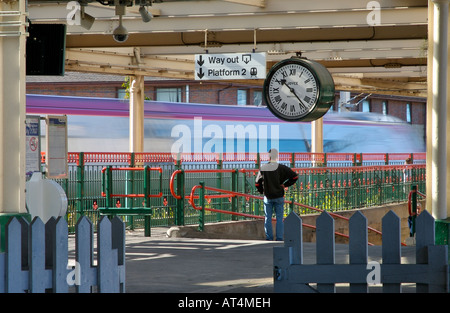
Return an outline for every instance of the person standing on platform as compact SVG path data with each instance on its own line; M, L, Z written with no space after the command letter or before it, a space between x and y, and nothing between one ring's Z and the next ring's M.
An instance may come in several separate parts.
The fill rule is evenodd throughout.
M270 149L269 154L270 159L268 163L262 165L256 177L255 186L260 193L264 194L265 228L266 240L273 240L272 216L275 211L276 218L276 241L282 241L283 239L284 228L283 221L285 188L286 188L296 183L298 176L293 170L286 166L278 163L278 149Z

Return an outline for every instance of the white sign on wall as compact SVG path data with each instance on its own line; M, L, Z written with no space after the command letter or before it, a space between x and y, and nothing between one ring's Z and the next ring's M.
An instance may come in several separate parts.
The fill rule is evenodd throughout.
M26 173L39 172L41 169L41 162L40 139L40 116L33 116L27 115L26 118Z
M68 168L67 157L68 153L67 130L67 116L47 116L46 120L47 126L47 153L46 157L47 173L47 177L52 178L66 178L68 173Z
M266 75L266 53L232 53L230 54L199 54L195 55L195 80L221 80L244 79L265 79Z

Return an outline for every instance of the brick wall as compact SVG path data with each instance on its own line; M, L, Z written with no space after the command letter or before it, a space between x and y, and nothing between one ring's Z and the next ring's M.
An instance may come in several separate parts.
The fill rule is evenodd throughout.
M242 89L247 90L247 104L253 104L253 94L255 90L262 91L262 87L258 87L242 85L235 85L230 83L202 82L176 81L171 81L153 81L145 82L145 95L152 100L156 100L156 92L157 88L181 88L181 101L186 103L186 88L189 87L189 102L196 103L220 104L237 105L237 90ZM116 98L118 89L123 89L122 85L123 81L113 82L99 82L77 83L57 83L39 82L27 83L27 93L32 94L39 94L69 96L94 97Z
M30 84L27 84L26 89L27 94L41 94L50 95L71 96L88 97L92 97L117 98L117 89L121 87L121 83L110 83L94 84L90 83L82 84L69 84L65 83L61 84L49 83L34 83Z

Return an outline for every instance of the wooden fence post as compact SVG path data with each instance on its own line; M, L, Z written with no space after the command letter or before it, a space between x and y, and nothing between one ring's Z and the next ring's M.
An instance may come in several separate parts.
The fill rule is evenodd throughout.
M350 264L367 264L368 260L368 237L367 228L368 224L367 219L359 210L349 219L349 260ZM368 293L368 285L367 284L350 283L350 292L355 293Z
M389 211L382 219L382 256L383 264L401 264L401 244L400 223L400 219L393 211ZM401 284L399 283L392 284L388 283L383 283L383 292L396 293L401 292ZM383 272L380 273L383 275Z
M45 226L41 219L36 216L31 223L30 228L31 232L29 250L30 259L29 270L30 271L29 276L30 281L29 284L31 293L44 293L46 288L51 287L51 270L46 271L45 266L45 249L43 249L43 244L45 241Z
M98 292L103 293L115 293L119 292L119 286L117 264L118 255L117 250L112 250L112 243L111 222L107 216L103 216L98 223L97 236L97 259L98 263L97 272L98 282L97 280Z
M335 263L335 239L334 235L335 231L334 220L329 213L325 211L317 218L316 223L317 228L316 235L316 248L317 264L323 265L325 264L329 265ZM335 287L334 283L327 284L325 283L317 283L317 290L320 292L335 293Z
M28 289L28 273L22 270L22 225L17 218L13 218L8 223L6 227L6 260L5 265L6 277L5 292L10 293L22 293Z
M76 258L75 276L77 292L82 293L91 293L91 288L97 284L97 278L93 266L93 236L92 223L86 216L82 216L78 221L76 225L76 238L75 242Z
M285 247L274 247L274 292L311 292L316 290L309 286L310 283L317 283L317 292L336 292L335 283L350 283L350 292L368 292L369 276L372 272L367 271L375 265L376 283L382 283L384 292L402 292L401 283L416 283L416 292L449 292L448 245L434 245L434 219L426 210L417 217L416 263L401 264L401 253L400 218L392 211L388 212L382 219L383 240L382 245L382 264L375 262L368 262L368 245L367 220L359 210L349 219L349 264L335 264L334 220L327 212L323 212L318 218L316 222L317 231L316 236L316 264L303 264L303 251L301 218L292 212L285 220Z
M50 289L54 292L65 293L69 292L69 286L76 285L77 292L92 292L97 285L99 292L125 292L125 225L119 218L115 217L110 221L106 216L99 222L98 237L98 252L97 265L93 266L93 234L92 223L87 217L83 216L76 225L75 252L76 265L74 270L68 269L68 225L64 217L52 218L45 224L37 216L30 224L23 218L13 218L6 224L6 243L5 252L0 253L0 293L15 293L31 292L36 293L43 293Z
M51 260L52 261L51 266L53 269L53 291L56 293L67 293L69 289L67 281L68 269L67 267L68 263L68 226L67 222L64 217L58 217L55 221L52 217L50 224L50 228L49 230L51 234L48 238L52 238L52 242L51 249L52 253ZM47 221L46 228L49 223Z

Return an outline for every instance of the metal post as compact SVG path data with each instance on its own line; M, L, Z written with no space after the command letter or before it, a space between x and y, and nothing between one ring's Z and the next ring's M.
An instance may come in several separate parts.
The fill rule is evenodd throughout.
M175 224L179 226L184 224L184 203L185 199L184 190L184 171L182 170L180 171L182 172L177 175L177 193L181 198L176 200L176 210L177 208L176 215L176 219Z
M261 165L261 159L260 152L257 152L255 167L257 169L259 169Z
M431 188L431 193L432 214L435 219L443 219L447 218L447 189L446 185L447 175L447 150L446 146L447 118L447 70L448 14L449 0L433 0L434 6L434 22L432 80L432 128L431 139L432 143Z
M411 202L412 222L411 235L414 236L415 232L415 222L417 214L417 185L412 185L411 188L412 193Z
M84 195L84 153L80 151L77 166L77 203L76 207L77 211L77 220L84 215L83 205Z
M126 183L125 186L125 193L128 194L133 194L134 192L134 181L135 175L134 171L130 170L131 171L126 171L125 176ZM124 220L131 230L134 230L134 217L132 216L124 215ZM130 197L126 197L124 200L126 209L127 208L133 208L133 205L134 199ZM130 156L129 167L131 168L135 167L135 153L131 151Z
M144 180L143 184L144 192L144 206L147 208L151 207L150 206L150 197L149 197L151 189L150 173L150 169L149 166L145 166L144 169ZM150 237L151 235L151 215L145 215L144 218L144 236L146 237Z
M233 192L238 192L238 170L234 170L231 177L232 189ZM232 197L231 202L231 211L233 212L237 212L238 210L237 205L237 201L236 197ZM238 219L236 215L232 215L232 220L236 220Z
M112 173L111 166L107 166L105 173L104 172L105 178L105 204L107 208L108 208L112 207L111 198L112 180Z
M220 171L217 175L217 182L216 184L217 188L222 189L222 176L223 176L221 172ZM220 155L219 160L217 160L217 167L219 170L223 169L223 157L222 159L223 154L221 152ZM216 218L217 222L220 222L222 219L222 214L220 213L216 213ZM223 199L221 198L219 198L219 209L222 210L223 208Z
M202 180L200 183L201 188L199 194L200 203L201 209L199 216L199 225L198 230L203 232L204 230L204 225L205 219L204 221L205 215L205 197L204 199L205 192L204 187L204 183Z

